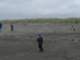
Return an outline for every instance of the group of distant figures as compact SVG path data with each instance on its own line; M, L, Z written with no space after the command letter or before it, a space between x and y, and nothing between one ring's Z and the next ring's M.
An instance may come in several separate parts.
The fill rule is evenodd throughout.
M13 31L14 31L14 25L12 23L10 26L10 30ZM4 24L0 23L0 33L2 31L3 25Z
M10 24L10 31L14 31L14 25L12 24ZM2 31L3 25L4 24L0 23L0 33ZM73 24L72 26L72 31L76 31L75 27L74 26Z

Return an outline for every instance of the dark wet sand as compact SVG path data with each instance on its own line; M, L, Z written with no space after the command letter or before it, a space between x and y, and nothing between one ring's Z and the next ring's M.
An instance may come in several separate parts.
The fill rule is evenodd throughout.
M37 47L36 38L37 35L33 33L16 33L12 32L14 33L3 33L5 34L1 33L0 36L0 60L80 60L80 40L79 42L80 38L80 33L43 33L44 39L44 52L42 53L39 52ZM74 41L71 40L73 39Z

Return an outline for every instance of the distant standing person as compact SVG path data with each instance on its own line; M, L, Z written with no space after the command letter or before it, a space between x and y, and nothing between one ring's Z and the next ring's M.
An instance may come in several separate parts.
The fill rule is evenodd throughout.
M0 23L0 33L2 30L2 23Z
M77 30L75 28L72 24L72 30L75 31Z
M9 26L11 27L11 31L14 31L14 25L12 24Z
M42 38L41 34L39 34L37 39L39 51L42 52L43 52L43 36Z

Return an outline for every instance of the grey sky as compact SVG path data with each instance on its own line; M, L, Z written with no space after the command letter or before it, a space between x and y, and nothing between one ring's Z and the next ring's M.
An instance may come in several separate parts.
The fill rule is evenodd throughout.
M42 18L49 17L80 17L80 11L79 13L80 9L80 0L0 0L0 19L7 19L11 18L9 19L14 18L14 19L17 18L37 18L44 17Z

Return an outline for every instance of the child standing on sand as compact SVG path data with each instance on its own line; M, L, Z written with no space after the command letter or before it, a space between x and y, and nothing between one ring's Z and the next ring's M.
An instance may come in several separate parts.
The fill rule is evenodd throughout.
M42 38L41 34L39 34L37 39L39 51L42 52L43 52L43 36Z

